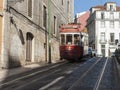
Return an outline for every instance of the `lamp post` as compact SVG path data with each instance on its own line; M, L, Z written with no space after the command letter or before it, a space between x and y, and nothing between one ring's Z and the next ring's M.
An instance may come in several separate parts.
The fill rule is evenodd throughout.
M50 23L51 19L51 0L48 0L48 47L49 59L48 63L51 63L51 21Z

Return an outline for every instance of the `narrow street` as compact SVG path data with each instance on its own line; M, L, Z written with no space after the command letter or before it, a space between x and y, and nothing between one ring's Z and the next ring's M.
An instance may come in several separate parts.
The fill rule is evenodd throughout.
M46 66L39 68L35 69L37 70L32 70L28 72L18 75L11 77L5 79L0 86L1 88L1 90L116 90L115 79L114 66L113 61L111 58L99 57L101 58L95 57L85 61L79 62L75 62L69 63L71 62L65 62L57 64L51 65L50 67Z
M84 1L78 0L0 0L0 90L120 90L120 28L120 0L88 0Z

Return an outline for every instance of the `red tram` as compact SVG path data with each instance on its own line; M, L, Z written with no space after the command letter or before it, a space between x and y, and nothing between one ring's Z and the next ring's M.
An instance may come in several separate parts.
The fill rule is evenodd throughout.
M83 32L80 31L80 25L76 24L67 24L69 25L65 25L61 26L60 35L60 55L61 59L74 60L78 60L83 57L85 49L84 48L84 44L83 40L82 40L84 36L85 36Z

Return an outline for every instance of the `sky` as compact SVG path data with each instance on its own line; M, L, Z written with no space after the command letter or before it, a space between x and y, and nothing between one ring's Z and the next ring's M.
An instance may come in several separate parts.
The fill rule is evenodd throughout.
M75 16L77 12L78 13L85 11L88 11L91 7L99 5L103 5L107 2L116 2L118 7L119 5L120 7L120 0L74 0L74 14Z

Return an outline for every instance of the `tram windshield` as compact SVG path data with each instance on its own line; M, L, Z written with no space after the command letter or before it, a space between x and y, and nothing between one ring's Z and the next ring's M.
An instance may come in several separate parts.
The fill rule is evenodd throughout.
M80 45L80 35L78 34L61 34L61 45Z
M74 44L76 45L80 45L80 36L78 34L74 34Z
M71 45L72 43L72 34L67 34L66 37L66 44Z

